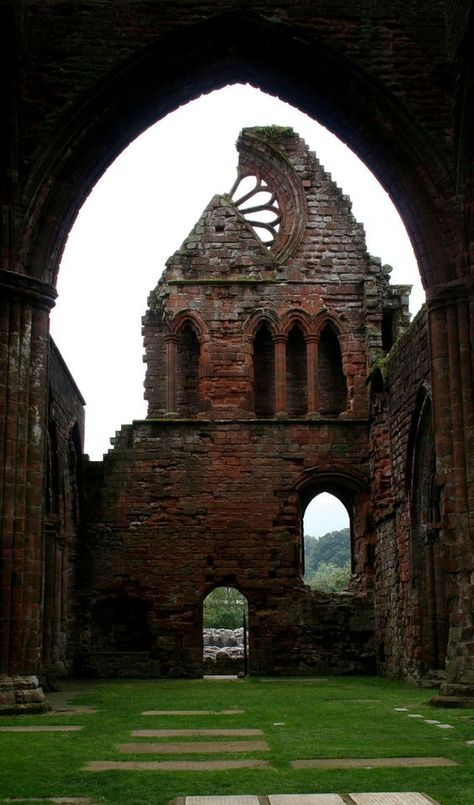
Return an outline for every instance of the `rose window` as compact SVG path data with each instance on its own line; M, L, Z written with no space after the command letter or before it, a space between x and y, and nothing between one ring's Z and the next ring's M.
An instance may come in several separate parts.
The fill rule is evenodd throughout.
M240 212L252 227L264 245L268 248L272 248L278 234L282 217L276 196L263 179L254 175L246 175L237 179L230 193L233 202Z

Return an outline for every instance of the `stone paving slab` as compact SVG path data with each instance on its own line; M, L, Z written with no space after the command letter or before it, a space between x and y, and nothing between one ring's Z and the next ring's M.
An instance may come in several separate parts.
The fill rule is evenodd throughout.
M122 744L118 745L119 751L123 753L137 753L144 754L151 753L170 754L217 753L238 752L269 751L269 747L265 741L233 741L224 742L216 741L214 742L187 742L165 743L140 743Z
M249 768L262 768L271 769L270 762L263 760L248 760L220 760L198 761L91 761L84 769L88 771L97 771L120 770L128 771L133 770L148 771L212 771L231 770Z
M291 762L292 768L336 768L343 769L362 768L399 767L433 767L458 766L457 762L447 758L439 757L395 757L393 758L342 758L338 759L330 758L325 758L297 760Z
M155 710L143 711L141 715L146 716L186 716L215 715L232 715L245 713L245 710L237 709L229 709L220 711L210 710Z
M423 794L412 792L402 792L398 793L351 793L350 796L355 805L440 805L432 799Z
M218 737L231 736L244 736L248 737L252 736L263 735L263 730L257 729L140 729L132 731L131 735L134 737L195 737L214 736Z
M83 729L83 726L73 725L52 726L42 725L31 725L27 726L8 726L0 727L0 733L8 733L12 732L27 733L36 733L59 732L66 732L79 731Z
M190 796L185 798L185 805L215 805L216 799L219 799L219 805L261 805L258 796L240 795L231 795L229 796L222 796L217 798L213 796Z
M298 794L292 795L284 794L282 795L269 795L268 798L270 805L345 805L344 801L338 794ZM187 798L188 803L189 798Z

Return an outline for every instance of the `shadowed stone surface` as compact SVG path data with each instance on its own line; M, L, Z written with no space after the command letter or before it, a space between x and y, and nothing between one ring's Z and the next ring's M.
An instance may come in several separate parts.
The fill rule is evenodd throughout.
M308 759L292 761L291 764L292 768L368 768L401 767L428 767L457 766L457 762L447 758L437 757L402 757L398 758L346 758L336 759L332 758L322 759Z
M270 751L266 741L217 742L190 742L168 743L142 743L122 744L118 747L120 752L127 753L150 753L173 754L212 753L237 752Z

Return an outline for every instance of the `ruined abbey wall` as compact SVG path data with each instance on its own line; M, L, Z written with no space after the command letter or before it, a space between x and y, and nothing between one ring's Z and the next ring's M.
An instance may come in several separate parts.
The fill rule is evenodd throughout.
M404 359L371 376L373 366L399 334L395 315L385 312L385 345L378 326L384 315L375 284L371 308L376 315L355 352L366 351L371 415L367 475L376 512L367 512L361 531L365 553L354 548L356 585L375 583L380 599L376 614L383 639L378 658L381 671L413 677L446 658L445 696L474 697L474 646L472 628L474 532L474 393L473 176L472 53L473 7L471 0L437 0L431 3L303 0L297 4L218 2L81 2L5 0L0 9L0 106L3 124L0 146L1 255L0 280L0 531L2 604L0 614L0 705L17 712L45 709L44 697L34 676L52 654L49 633L45 636L48 505L48 393L49 313L56 299L55 285L64 243L84 199L111 162L134 137L181 104L230 82L248 82L293 103L342 138L371 168L399 208L413 245L427 296L428 354L420 331L420 355L429 355L430 378L403 341ZM183 418L183 384L172 385L170 367L177 369L192 403L191 419L214 421L236 417L269 421L291 404L296 419L337 408L338 421L363 423L368 402L356 364L357 394L340 380L351 375L350 350L338 312L315 368L322 379L331 363L328 357L338 341L341 352L332 398L319 394L306 365L306 398L295 393L304 374L304 349L315 358L317 321L298 322L297 330L272 329L271 318L253 333L252 360L248 341L234 354L240 370L222 394L205 369L212 365L223 381L224 367L215 351L210 359L208 335L192 317L168 333L152 328L157 309L151 303L144 337L156 341L163 360L149 352L148 399L154 418ZM329 477L319 467L313 491L322 485L350 499L364 483L339 471ZM291 253L297 233L290 225L279 244ZM287 346L295 368L286 378L282 370ZM413 360L416 396L407 370ZM85 540L80 561L91 562ZM166 384L166 400L154 392ZM360 303L371 297L367 283ZM398 462L392 474L390 450ZM377 539L385 548L377 560ZM134 612L143 619L144 611L137 603ZM267 368L273 349L275 369ZM389 298L389 308L403 301Z
M375 591L379 671L391 676L419 680L427 671L445 668L446 642L446 596L440 579L444 571L443 560L438 543L439 513L434 510L440 503L436 488L434 444L431 416L431 388L427 312L423 307L405 333L396 343L385 360L376 366L370 377L371 401L370 407L373 520L376 537L375 566Z
M238 178L230 196L214 197L181 247L169 260L143 318L149 419L123 427L103 463L92 463L87 471L85 560L79 592L83 617L78 662L85 672L125 673L130 664L142 674L202 674L202 602L217 585L235 585L249 602L250 664L251 673L360 673L374 670L373 573L367 398L366 372L407 325L407 287L389 286L389 269L367 254L362 226L353 219L349 203L299 137L289 129L245 129L239 140ZM351 516L353 577L350 591L337 597L316 593L304 585L302 517L307 503L320 491L332 491L344 502ZM270 206L277 225L264 228L274 238L266 247L258 235L258 206ZM135 611L137 625L111 639L122 610ZM256 178L257 190L242 189L242 177ZM140 646L132 644L136 632L143 634Z

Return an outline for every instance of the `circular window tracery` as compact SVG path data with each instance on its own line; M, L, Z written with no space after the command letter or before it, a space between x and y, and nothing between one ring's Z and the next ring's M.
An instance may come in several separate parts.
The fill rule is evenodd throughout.
M279 231L282 217L277 198L266 182L259 176L250 174L238 177L229 194L233 202L240 212L252 227L264 246L269 249L273 247Z

